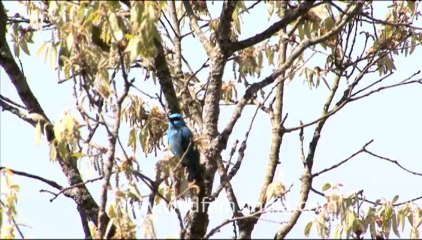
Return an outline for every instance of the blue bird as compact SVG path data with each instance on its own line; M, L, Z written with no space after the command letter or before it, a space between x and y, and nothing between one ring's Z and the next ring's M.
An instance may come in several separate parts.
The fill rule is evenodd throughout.
M199 181L200 169L200 156L198 151L194 145L192 141L192 134L190 130L186 125L181 114L177 113L169 115L168 133L168 144L171 151L179 161L181 160L182 166L186 167L188 174L187 178L189 183L192 183L194 180Z

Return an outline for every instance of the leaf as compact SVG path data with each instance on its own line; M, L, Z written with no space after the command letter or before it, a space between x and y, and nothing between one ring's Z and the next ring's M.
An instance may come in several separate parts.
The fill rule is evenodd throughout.
M36 53L36 56L39 56L45 49L47 45L47 44L45 41L39 48Z
M322 191L325 191L331 188L331 187L330 183L325 183L322 188Z
M282 181L274 181L268 186L266 194L267 200L271 199L273 197L282 198L286 192L285 187L281 182Z
M142 224L142 231L145 239L155 239L157 238L155 232L153 221L153 216L152 214L148 214L145 218Z
M109 205L107 209L107 215L110 217L108 218L113 218L117 217L117 214L114 203L113 203Z
M413 239L419 239L419 232L417 228L416 227L412 227L411 230L410 238Z
M134 200L138 201L142 201L143 198L137 186L135 185L137 184L130 183L129 186L129 196Z
M377 234L375 226L375 223L373 222L372 221L369 225L369 226L370 231L371 239L377 239Z
M74 47L74 35L71 33L70 32L66 39L66 46L69 50L70 49Z
M356 218L355 214L353 212L349 211L347 211L346 216L346 225L345 229L348 233L351 229L352 230L353 225L355 224Z
M336 225L334 229L333 235L333 239L341 239L341 234L342 230L340 229L339 225Z
M18 192L20 190L20 186L16 184L13 184L8 187L15 192Z
M399 198L399 195L395 195L392 201L392 205L393 203L394 205L395 201L396 203Z
M123 39L124 35L124 34L121 28L121 19L118 19L115 13L113 11L108 17L110 23L110 27L112 31L113 37L112 39L116 41L117 42Z
M50 59L50 66L51 68L55 68L56 64L58 61L57 62L58 54L57 47L55 46L51 46L51 50L52 50L50 54L49 61Z
M51 161L55 161L57 157L57 153L55 144L53 143L50 144L50 149L49 156Z
M407 0L406 3L407 1L407 6L409 9L412 15L415 13L415 2L417 1L411 0Z
M41 137L41 124L39 120L36 125L35 132L35 141L36 145L39 145Z
M391 218L392 220L392 229L395 235L399 238L400 238L400 234L398 230L398 228L397 217L395 213L394 212Z
M91 234L91 238L94 239L96 237L97 233L97 228L93 222L88 222L89 226L90 234Z
M108 224L106 230L105 235L106 237L111 229L111 227L112 227L115 220L115 218L111 218Z
M131 129L129 133L128 146L132 148L135 153L136 151L136 145L137 147L136 140L137 142L136 132L135 128L131 128Z
M161 199L157 193L154 200L154 204L157 205L160 203ZM164 188L159 188L158 193L161 195L163 195L164 191Z
M71 156L74 158L79 159L83 156L83 153L81 152L73 152Z
M133 62L138 56L140 52L140 41L138 37L139 36L134 36L133 38L129 40L128 46L126 47L125 52L129 53L129 58L130 62Z
M312 220L311 222L307 222L309 223L305 226L304 233L306 237L309 237L310 231L312 227L313 223Z
M402 208L400 208L397 214L397 219L399 227L401 224L402 229L400 230L403 231L405 226L405 210L402 206Z
M27 41L23 39L19 42L19 44L20 48L28 55L30 55L30 53L27 45Z
M274 63L274 55L273 51L270 47L266 47L265 50L265 54L267 58L268 63L269 65L273 65Z

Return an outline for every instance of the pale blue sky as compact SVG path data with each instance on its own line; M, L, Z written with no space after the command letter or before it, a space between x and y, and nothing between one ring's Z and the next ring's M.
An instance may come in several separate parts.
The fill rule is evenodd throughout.
M324 128L315 159L314 171L319 171L345 158L362 147L368 140L375 139L368 149L385 156L399 160L401 164L410 169L421 172L422 168L421 156L422 114L420 107L422 100L422 85L411 85L383 92L361 101L352 103L329 120ZM314 187L319 190L325 182L342 183L344 192L353 192L364 189L364 194L371 200L383 197L390 199L397 194L401 196L399 202L422 195L420 189L422 178L407 174L393 165L366 155L360 155L343 166L314 180ZM40 189L49 189L45 184L16 176L12 180L22 187L18 197L18 221L31 227L22 227L26 238L51 238L58 237L75 238L83 236L79 218L73 201L62 196L50 203L51 195L39 192ZM66 181L57 163L49 162L47 141L43 139L39 145L35 145L35 129L8 112L1 112L1 166L24 171L57 181L59 184L66 185ZM250 136L248 146L241 170L233 180L234 189L240 202L252 204L256 201L262 181L270 144L270 123L267 116L260 111ZM43 60L43 56L35 57L35 53L39 46L30 46L32 57L22 54L21 58L30 87L52 121L57 122L64 107L73 105L70 83L57 84L57 74ZM289 126L297 125L300 119L306 122L315 118L321 111L322 104L328 91L324 86L310 91L301 78L296 78L286 87L286 111L290 113L286 123ZM298 132L285 135L281 151L281 161L279 178L288 186L293 183L293 187L287 198L286 206L294 209L300 186L298 181L302 170L302 164L300 159ZM421 68L422 50L419 46L411 56L396 58L397 73L389 81L396 81L407 77ZM178 230L177 220L173 212L162 212L156 214L154 221L158 237L177 237ZM261 6L252 11L253 16L245 19L241 39L267 27L268 25L265 7ZM186 59L190 59L194 70L199 68L205 60L201 46L195 40L187 42L183 49ZM236 139L242 141L255 107L247 107L244 112L230 139L228 146ZM259 221L252 236L272 238L280 225L266 221ZM6 74L0 69L0 93L16 100L17 95ZM145 167L145 173L153 178L156 159L153 155L146 157L138 151L136 157ZM315 216L313 213L305 213L288 236L298 238L303 237L303 229L307 222ZM230 210L211 215L210 230L224 219L232 217ZM220 127L224 127L231 115L232 107L223 107L221 111ZM232 237L232 228L230 223L213 237ZM264 214L263 218L279 221L286 221L285 214ZM137 86L153 95L157 90L149 84L140 81ZM323 202L322 198L311 193L308 208ZM88 186L97 201L99 194L99 182ZM305 131L306 142L312 137L313 126ZM220 7L220 2L215 2L214 6L209 4L212 15L216 16L214 10ZM223 191L217 204L227 201ZM372 81L379 77L375 73L364 81ZM272 69L264 69L261 75L265 77ZM232 78L229 67L224 79ZM385 8L387 2L378 2L377 6ZM88 171L83 170L85 180L90 178ZM127 136L127 128L122 128L122 136ZM206 79L206 72L202 72L199 79ZM4 3L8 9L13 3ZM43 38L37 37L34 42L39 42ZM310 236L317 236L314 229ZM10 16L17 11L11 9ZM139 216L137 221L141 221L143 217Z

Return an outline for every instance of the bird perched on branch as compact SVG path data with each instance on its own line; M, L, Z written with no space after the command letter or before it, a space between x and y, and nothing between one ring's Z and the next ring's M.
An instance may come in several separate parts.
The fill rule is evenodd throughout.
M199 181L200 169L200 157L199 153L197 149L194 145L192 138L192 134L190 130L186 125L181 114L177 113L169 115L168 136L168 143L171 151L175 156L187 170L188 174L187 178L189 183L192 184L194 180Z

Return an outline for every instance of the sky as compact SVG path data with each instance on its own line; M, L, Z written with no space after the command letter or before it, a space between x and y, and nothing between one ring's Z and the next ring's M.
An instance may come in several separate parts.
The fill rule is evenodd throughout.
M422 101L422 85L411 85L383 92L357 102L352 103L328 120L318 146L314 167L315 172L330 166L346 158L361 148L364 144L373 139L375 141L367 148L376 153L397 160L404 166L415 171L422 171L422 150L420 146L422 133L422 113L419 106ZM319 190L326 182L343 184L343 193L356 192L363 189L366 197L372 200L380 198L391 199L396 195L400 196L399 201L411 199L422 195L420 189L422 178L408 174L394 165L369 156L362 154L335 170L321 176L314 181L314 187ZM73 201L62 196L51 202L52 194L40 193L41 189L54 190L42 183L15 175L12 180L21 187L18 197L18 221L26 226L21 227L26 238L77 238L83 236L79 218ZM43 138L38 146L35 141L35 129L31 126L8 112L1 112L0 125L0 156L1 166L24 171L51 179L66 187L67 182L57 163L49 161L49 149L47 141ZM241 204L253 205L257 200L265 169L270 145L270 121L264 113L259 112L250 135L242 167L232 182L234 189ZM69 83L57 84L57 75L43 59L43 56L34 56L40 45L30 45L32 56L21 55L21 59L29 85L47 114L53 122L57 122L65 107L73 107L72 91ZM310 90L301 78L297 77L286 85L286 111L289 115L285 125L294 127L301 120L305 122L316 118L321 111L322 104L328 91L323 87ZM288 209L294 209L300 187L299 180L302 169L300 154L298 132L285 135L281 149L281 163L277 177L287 186L293 185L285 203ZM154 220L157 236L163 238L178 236L178 224L174 213L163 210L164 206L156 209ZM395 62L397 73L389 81L393 82L407 77L421 68L422 50L419 46L413 54L407 57L399 57ZM251 36L269 25L265 7L259 6L252 11L252 17L243 19L242 37ZM252 238L272 238L280 225L272 221L285 221L285 215L267 213L263 217L264 221L259 221L254 230ZM242 141L256 107L247 106L228 143L229 148L235 139ZM184 50L194 69L198 69L205 60L201 46L194 40L187 40ZM223 191L214 205L223 207L214 209L210 217L209 230L224 220L231 217L231 212L225 207L226 199ZM19 99L4 70L0 69L0 93L12 99ZM144 155L138 152L137 159L145 168L145 173L153 178L155 162L166 153L160 153L157 157ZM312 213L304 213L288 237L293 238L301 238L306 224L316 216ZM221 107L219 126L221 131L230 118L233 107ZM213 237L233 237L232 228L230 223ZM323 203L324 199L311 193L307 208ZM150 83L140 82L138 87L153 95L157 91ZM98 201L100 183L92 183L87 186ZM88 162L80 162L84 179L95 177L86 168ZM220 6L220 2L208 6L213 17ZM305 130L305 141L309 142L312 135L313 126ZM5 7L11 9L10 16L18 10L13 3L5 2ZM385 9L387 2L377 2L377 7ZM264 69L261 75L264 78L272 69ZM201 72L198 78L206 79L206 72ZM318 237L314 228L311 233L311 237ZM122 127L122 136L127 136L127 131ZM379 76L373 75L366 81L371 81ZM38 36L35 41L43 40L43 36ZM136 221L141 221L143 217L139 215ZM226 73L225 78L230 78L230 73ZM222 154L227 155L229 149Z

